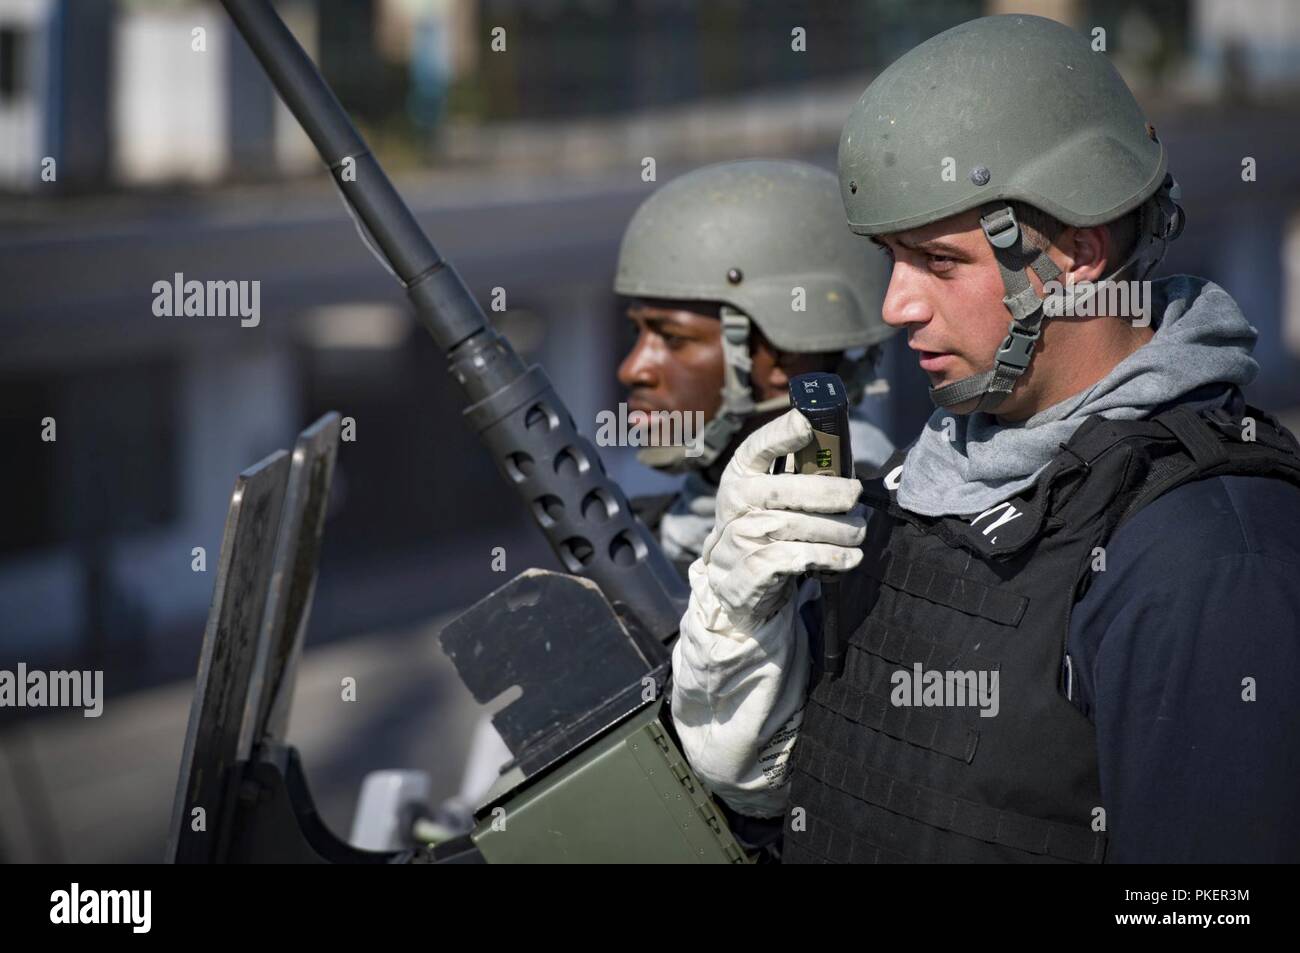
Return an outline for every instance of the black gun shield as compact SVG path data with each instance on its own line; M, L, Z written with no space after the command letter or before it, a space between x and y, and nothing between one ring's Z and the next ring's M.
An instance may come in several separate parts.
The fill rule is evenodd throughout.
M654 682L652 696L659 696L668 667L667 659L649 657L645 648L625 627L598 586L581 577L531 568L475 604L445 626L439 640L477 701L487 703L517 685L523 694L495 715L492 721L525 777L536 774L646 703L647 677Z
M239 747L240 758L248 759L257 744L283 741L286 734L296 672L314 594L330 486L337 453L340 428L339 414L330 412L299 434L294 449L263 623L264 631L258 643L258 653L252 672Z
M166 859L171 862L200 863L221 862L231 834L241 763L250 763L261 746L282 739L315 579L329 485L337 449L339 417L328 413L299 436L292 456L280 449L239 475L228 513L173 808ZM207 830L193 831L192 812L197 806L205 809Z

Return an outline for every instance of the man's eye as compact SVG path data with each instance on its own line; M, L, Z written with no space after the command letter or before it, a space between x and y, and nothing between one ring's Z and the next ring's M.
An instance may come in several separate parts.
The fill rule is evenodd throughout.
M668 334L661 334L661 338L670 349L676 349L681 347L689 342L689 338Z
M943 272L951 270L956 265L956 260L950 257L938 255L927 255L929 267L934 271L939 272Z

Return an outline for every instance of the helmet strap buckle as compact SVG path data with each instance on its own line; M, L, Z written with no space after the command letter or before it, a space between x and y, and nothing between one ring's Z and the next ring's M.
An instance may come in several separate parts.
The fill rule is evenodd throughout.
M1007 335L995 354L995 359L997 363L1014 367L1021 373L1028 367L1035 347L1041 335L1042 330L1041 323L1029 328L1017 321L1012 321L1009 326Z
M989 243L996 248L1008 249L1018 246L1020 239L1020 228L1011 205L1004 205L980 218L980 225Z

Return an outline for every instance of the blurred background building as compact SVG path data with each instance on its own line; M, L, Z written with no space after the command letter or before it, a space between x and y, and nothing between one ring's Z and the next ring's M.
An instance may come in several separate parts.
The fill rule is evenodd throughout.
M442 795L454 792L475 707L435 648L437 624L530 565L560 568L465 426L437 349L412 323L395 283L363 248L318 159L217 4L192 0L0 0L0 482L7 505L0 528L0 668L103 668L110 701L98 723L73 714L0 709L0 859L157 859L233 477L329 408L356 419L357 441L342 446L304 677L299 739L327 818L344 832L362 773L376 767L434 767ZM618 239L634 207L660 182L706 161L784 155L832 167L841 122L872 75L927 36L982 13L1039 12L1101 39L1161 131L1190 221L1163 268L1208 276L1233 293L1260 332L1261 375L1249 397L1295 422L1300 398L1300 8L1293 0L866 0L852 3L797 0L289 0L278 5L434 239L485 305L504 288L506 311L490 314L528 360L542 362L580 424L622 399L613 373L630 340L611 287ZM260 280L262 322L246 329L233 318L155 317L152 285L180 273L188 279ZM924 378L898 342L885 360L892 391L869 410L902 443L929 413ZM362 718L337 713L336 674L373 673ZM663 486L621 450L601 450L630 493ZM508 574L490 571L494 546L507 548ZM206 549L209 572L191 571L194 547ZM57 440L41 440L43 418L55 418ZM656 159L656 182L642 180L644 158ZM806 51L792 50L793 30L804 30Z

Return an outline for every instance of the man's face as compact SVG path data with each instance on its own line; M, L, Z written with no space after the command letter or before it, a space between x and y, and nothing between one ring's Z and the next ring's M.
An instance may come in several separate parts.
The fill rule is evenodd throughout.
M905 329L908 340L932 386L938 387L984 371L992 367L993 355L1007 333L1010 316L1002 301L1005 291L993 252L979 225L980 211L974 210L916 229L873 238L893 259L892 273L881 314L887 324ZM1034 367L1039 363L1036 357L1012 393L1000 405L997 413L1014 419L1030 392ZM977 406L974 400L948 408L955 413L969 413ZM1035 275L1030 280L1042 292Z
M639 412L666 411L703 411L705 420L712 419L720 407L724 365L718 307L701 303L632 299L626 313L637 334L636 343L618 368L618 379L629 391L628 401L629 417Z

